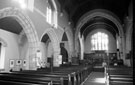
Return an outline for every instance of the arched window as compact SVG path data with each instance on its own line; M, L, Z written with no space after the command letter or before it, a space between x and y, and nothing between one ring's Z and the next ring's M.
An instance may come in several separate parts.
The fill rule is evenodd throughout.
M52 22L52 10L50 6L47 6L46 19L46 20L50 25Z
M108 50L108 40L109 42L108 35L107 34L100 32L98 32L94 34L91 36L91 50Z
M56 29L58 24L58 22L57 24L58 18L57 10L54 5L55 2L51 0L48 0L48 4L46 12L46 21L50 24L54 26Z

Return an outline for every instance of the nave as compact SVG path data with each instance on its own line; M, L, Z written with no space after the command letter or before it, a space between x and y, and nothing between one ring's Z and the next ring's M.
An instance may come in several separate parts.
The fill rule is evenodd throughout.
M106 85L105 82L104 73L102 72L92 72L81 85Z
M49 69L44 68L40 69L39 69L36 71L24 70L26 71L15 71L8 73L0 73L0 83L5 84L24 85L34 85L32 84L41 85L80 85L84 80L92 71L92 65L88 66L74 66L57 68Z
M26 70L16 71L6 72L0 73L0 82L2 85L6 84L9 85L13 84L14 85L133 85L133 69L129 67L123 66L108 66L104 67L98 66L98 67L93 63L94 64L76 65L64 66L60 67L44 68L37 69L36 71L32 70Z
M0 85L5 85L3 84L12 85L95 85L103 85L133 85L133 71L135 58L134 57L134 43L133 39L134 35L133 8L133 0L0 0Z

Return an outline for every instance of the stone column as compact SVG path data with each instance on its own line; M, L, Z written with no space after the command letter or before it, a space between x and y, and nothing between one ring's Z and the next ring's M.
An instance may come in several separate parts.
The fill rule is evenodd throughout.
M29 62L28 60L29 64L29 70L36 70L37 69L36 62L36 48L30 47L29 48Z
M58 57L60 53L60 50L56 51L54 51L53 58L53 67L59 67L60 66L59 63Z

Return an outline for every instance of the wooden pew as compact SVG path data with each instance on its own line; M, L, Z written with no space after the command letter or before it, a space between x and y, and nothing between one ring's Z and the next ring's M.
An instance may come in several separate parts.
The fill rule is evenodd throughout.
M133 78L133 75L108 75L111 77L124 77L129 78Z
M63 78L63 81L66 81L67 84L69 85L71 85L71 74L68 74L68 73L50 73L50 72L42 72L42 73L38 73L37 71L36 73L30 73L30 72L21 73L21 72L18 73L18 72L16 73L16 72L11 73L15 75L23 75L27 77L27 76L37 76L37 77ZM64 82L64 83L66 83ZM65 84L64 85L65 85Z
M13 81L18 82L31 83L40 84L49 85L47 84L56 85L63 85L63 79L56 78L44 77L38 77L34 76L30 77L32 76L26 76L28 77L21 75L23 76L18 75L8 74L0 74L0 80ZM55 82L52 82L53 81Z
M52 72L54 73L46 72L40 72L35 74L35 75L40 76L42 76L47 77L45 76L52 77L58 77L61 78L59 77L63 78L64 84L65 85L66 85L66 83L69 85L76 85L76 81L75 72L70 72L70 71L68 72L64 71L66 72L62 71L58 71L60 72ZM33 75L33 74L29 74L28 72L28 75Z
M133 85L133 82L121 81L110 81L110 84L108 85Z
M37 84L29 83L19 82L9 81L5 80L7 81L3 80L0 80L0 84L3 85L43 85L41 84ZM51 85L49 83L47 84L43 84L46 85Z
M16 76L24 76L24 77L29 77L30 76L30 77L41 77L42 78L42 77L48 77L54 79L54 81L56 81L56 78L62 79L61 78L64 79L63 81L66 81L66 82L64 82L65 84L64 85L66 85L66 83L69 85L73 85L71 84L71 75L74 75L74 73L68 74L68 73L50 73L50 72L40 72L38 73L37 71L27 71L27 72L11 72L11 73L3 73L4 74L16 75ZM35 72L34 74L33 72ZM55 79L54 78L55 78ZM53 82L53 81L52 82ZM68 82L67 82L68 81Z
M106 75L107 73L109 80L108 78L110 85L132 85L133 83L133 78L132 73L133 75L132 68L124 67L109 67L108 69L107 67Z
M86 67L82 66L83 67L80 66L79 68L73 67L73 70L69 69L64 70L54 71L54 73L57 73L55 74L60 73L70 72L70 71L74 73L70 75L74 77L74 84L72 85L78 85L82 83L80 82L83 82L88 75L92 72L93 68L92 66L86 66L88 67L84 66Z
M120 68L116 67L118 68L112 67L114 68L108 68L108 71L107 72L111 75L132 75L133 73L132 69L130 68Z
M119 77L110 77L109 80L112 81L122 81L133 82L133 78L129 78L121 77L123 78Z
M86 66L88 67L84 66L86 67L82 66L77 66L79 67L75 66L71 66L73 67L64 68L60 68L55 70L56 71L50 72L49 72L42 70L38 71L40 70L36 71L26 71L16 72L12 72L12 75L22 75L27 77L28 76L44 77L48 77L52 78L56 77L59 78L63 78L64 84L64 85L68 84L66 85L79 85L82 81L83 83L83 81L89 74L92 70L92 66Z

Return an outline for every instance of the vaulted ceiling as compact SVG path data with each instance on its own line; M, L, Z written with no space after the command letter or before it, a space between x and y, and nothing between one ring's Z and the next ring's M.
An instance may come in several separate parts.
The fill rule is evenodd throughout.
M126 16L128 12L128 10L129 4L131 0L58 0L61 5L62 8L66 10L66 11L69 15L71 20L72 20L75 26L77 22L80 17L87 12L94 9L104 9L108 10L112 12L118 16L123 23L123 19L125 15Z
M1 19L0 20L0 29L2 29L16 34L20 34L20 32L21 32L23 28L22 27L18 22L19 21L15 21L17 20L11 17L6 17Z
M61 9L62 8L68 13L69 17L69 18L71 21L75 29L76 27L76 25L78 21L81 17L82 16L86 13L92 10L97 9L104 9L109 11L116 15L120 20L120 23L123 24L124 24L124 19L127 15L128 17L128 9L131 2L131 0L58 0L61 5ZM80 30L81 34L83 34L85 38L86 38L89 33L93 30L98 28L102 28L107 30L111 32L114 37L117 35L115 34L119 34L119 30L118 29L115 25L115 24L111 22L111 21L101 17L96 17L90 20L82 26ZM99 23L99 22L103 24L98 24L98 25L94 23Z
M122 23L124 23L123 20L124 22L124 17L128 15L128 11L129 3L132 1L130 0L58 0L60 4L62 9L65 9L68 14L70 19L73 23L74 26L76 26L76 24L80 17L89 11L90 11L94 9L104 9L108 10L112 12L118 16ZM15 19L10 17L8 17L0 19L0 29L2 29L18 34L22 31L22 27ZM94 20L87 21L89 22L87 23L81 28L81 31L83 34L86 29L86 28L90 28L88 26L91 24L98 22L103 22L110 25L114 28L116 28L114 24L110 22L103 18L101 18L97 17L99 18L94 18ZM117 33L114 33L119 31L117 30L119 29L112 29L110 30L114 35ZM104 27L106 27L105 25ZM115 30L115 32L114 31Z

